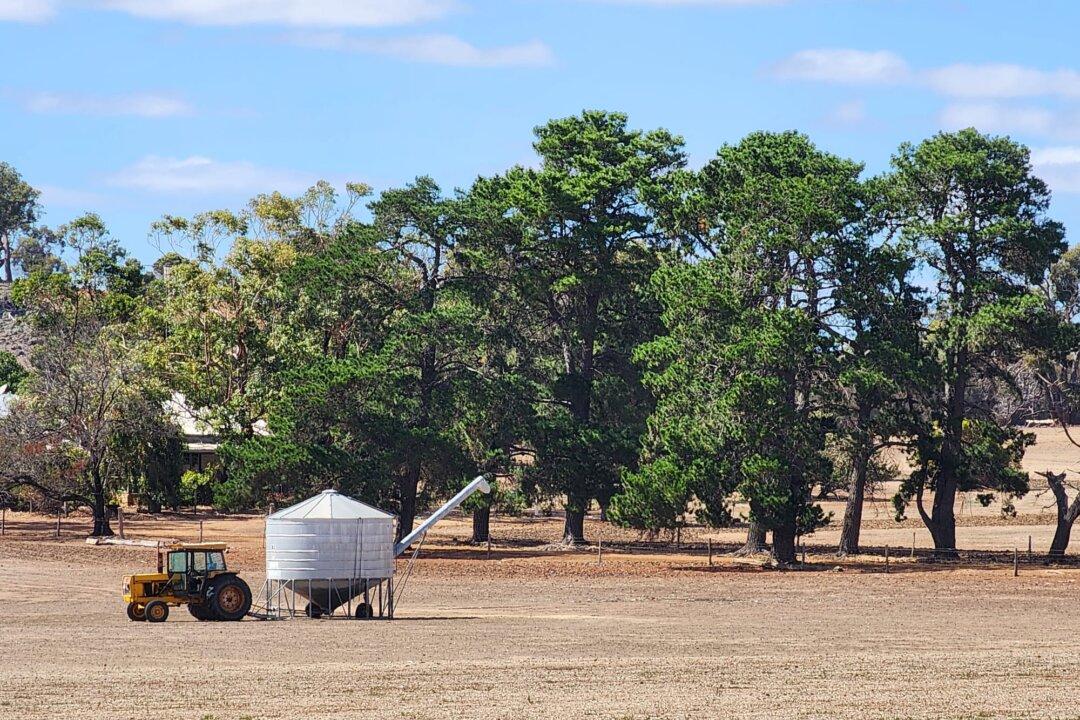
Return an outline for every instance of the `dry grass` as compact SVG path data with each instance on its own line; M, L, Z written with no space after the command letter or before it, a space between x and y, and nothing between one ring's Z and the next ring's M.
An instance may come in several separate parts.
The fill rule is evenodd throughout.
M0 717L18 718L343 718L782 718L1067 718L1079 716L1073 684L1080 671L1074 624L1080 570L1027 565L1016 579L1008 562L972 567L898 562L887 576L877 559L865 558L838 565L828 552L836 531L826 530L816 537L809 570L776 572L722 558L710 569L699 545L688 552L661 543L639 548L636 535L589 523L590 537L603 533L608 552L599 566L594 552L543 552L539 548L559 534L559 520L496 520L494 554L467 544L468 524L463 517L445 522L424 548L394 622L293 621L198 624L179 609L164 626L128 622L119 595L122 574L153 565L151 550L87 546L74 537L80 519L68 519L68 539L51 539L51 519L9 512L9 533L0 543ZM1025 499L1023 526L995 522L994 509L964 508L959 535L964 546L1005 549L1047 531L1039 503ZM262 580L261 517L207 519L205 536L234 543L230 560L255 586ZM135 517L126 525L132 536L195 538L197 520ZM868 543L910 544L912 530L872 520ZM737 544L741 533L690 531L686 541ZM1068 450L1039 438L1042 448Z

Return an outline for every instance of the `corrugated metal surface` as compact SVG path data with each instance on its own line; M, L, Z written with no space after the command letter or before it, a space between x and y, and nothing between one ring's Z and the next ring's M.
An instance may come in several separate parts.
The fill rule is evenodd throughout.
M392 516L328 490L315 498L269 516L266 522L266 575L269 580L325 580L355 578L375 579L392 577L394 572L394 520ZM361 510L352 505L363 506Z

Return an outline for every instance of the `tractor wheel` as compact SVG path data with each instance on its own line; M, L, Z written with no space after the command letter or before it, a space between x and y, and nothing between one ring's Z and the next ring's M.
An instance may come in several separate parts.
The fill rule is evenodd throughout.
M214 619L228 621L239 621L247 614L251 607L252 597L250 589L246 582L234 575L224 575L216 579L206 591L207 608Z
M358 619L369 619L373 617L373 611L371 605L367 603L359 603L355 610L355 617Z
M308 603L305 607L305 613L308 617L317 619L322 617L323 613L322 608L317 605L313 603Z
M127 605L127 615L131 621L146 621L145 607L139 603L132 602Z
M195 604L189 603L187 606L189 613L199 621L208 621L213 619L209 609L207 606L200 604Z
M164 601L158 600L153 600L146 605L144 612L145 617L148 622L155 623L163 622L168 618L169 612L169 607Z

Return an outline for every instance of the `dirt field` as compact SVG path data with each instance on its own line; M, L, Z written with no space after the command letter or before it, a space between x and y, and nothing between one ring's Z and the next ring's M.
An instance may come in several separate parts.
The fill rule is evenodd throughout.
M8 533L0 541L0 718L485 718L882 718L1080 718L1075 683L1080 674L1079 568L1025 564L1014 578L1008 548L1049 537L1041 502L1028 498L1010 525L995 519L996 509L963 507L960 544L1003 552L978 566L932 564L895 557L888 575L878 555L839 564L828 554L836 532L828 529L811 540L808 570L777 572L721 557L709 568L700 531L687 532L688 548L640 544L635 536L589 522L589 536L606 538L602 564L594 552L552 552L542 546L558 535L559 519L496 520L494 556L464 543L469 531L464 517L445 522L423 548L393 622L314 621L198 623L178 609L164 625L128 622L119 594L123 574L153 566L152 550L87 546L77 537L86 519L68 518L61 539L52 538L53 519L9 512ZM255 587L262 583L261 517L208 519L205 537L234 543L229 559ZM869 545L910 546L913 529L920 548L926 545L925 533L914 520L897 527L881 507L867 512ZM195 539L199 521L188 518L155 519L130 517L128 536ZM1058 452L1061 467L1069 466L1069 448L1042 439L1028 460L1044 468ZM725 550L740 540L738 531L709 534Z

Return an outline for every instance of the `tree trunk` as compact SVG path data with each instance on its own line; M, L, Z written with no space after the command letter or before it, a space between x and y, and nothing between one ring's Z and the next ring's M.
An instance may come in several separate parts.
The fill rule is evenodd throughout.
M780 526L773 529L773 554L776 560L782 564L794 564L797 560L797 552L796 548L797 530L796 524L793 520L785 522Z
M586 543L584 535L584 523L587 505L583 502L579 504L572 501L568 501L565 511L565 517L563 537L563 543L567 545L581 545Z
M94 467L92 471L93 503L92 509L93 513L93 529L91 536L97 537L112 536L113 534L110 524L103 479L100 472L100 468Z
M400 511L396 540L400 541L413 529L416 513L416 504L421 468L421 462L417 459L411 461L404 477L399 485Z
M859 547L862 517L869 464L869 455L861 450L854 459L851 476L849 480L848 497L845 509L837 555L842 557L859 554Z
M1080 515L1080 493L1069 503L1067 493L1064 482L1066 475L1065 473L1056 474L1050 471L1041 473L1046 479L1055 499L1057 518L1055 533L1048 556L1050 560L1063 558L1070 541L1071 531L1076 520Z
M597 502L599 506L599 518L601 522L607 522L608 518L607 514L613 495L610 489L604 488L598 493Z
M748 528L747 539L744 545L733 554L736 556L745 557L765 552L767 550L766 543L766 530L758 523L751 521Z
M3 252L3 260L4 282L11 284L13 279L12 270L12 257L10 235L5 233L0 236L0 252Z
M484 543L488 541L490 528L490 515L491 509L489 504L486 503L481 506L474 509L472 516L472 543Z
M946 392L946 415L940 465L935 480L933 505L928 526L935 545L935 555L951 557L957 555L955 508L963 450L963 423L966 412L966 396L968 356L966 351L960 350L951 361L955 379Z

